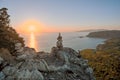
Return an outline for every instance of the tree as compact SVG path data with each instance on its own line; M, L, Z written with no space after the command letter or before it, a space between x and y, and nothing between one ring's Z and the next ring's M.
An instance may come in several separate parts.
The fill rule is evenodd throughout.
M10 18L9 20L10 15L8 15L7 10L9 9L5 8L1 8L3 9L0 9L0 48L6 48L11 52L15 51L14 50L14 46L16 42L18 42L22 43L22 46L24 46L24 42L23 38L19 36L19 35L16 31L16 30L11 27L10 26Z

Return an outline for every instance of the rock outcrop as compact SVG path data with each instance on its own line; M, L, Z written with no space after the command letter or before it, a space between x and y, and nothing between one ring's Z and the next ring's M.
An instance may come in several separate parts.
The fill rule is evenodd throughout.
M58 49L62 49L63 48L62 39L61 33L59 33L59 35L57 39L58 40L56 44L56 45Z
M0 55L0 66L4 66L2 67L0 67L0 80L15 80L13 79L20 80L55 80L95 80L95 77L93 75L93 70L88 65L88 60L86 60L81 57L80 57L79 53L74 50L70 48L64 47L61 45L56 47L54 47L51 49L51 53L42 52L38 52L38 54L34 49L26 47L22 47L21 43L16 43L15 47L16 51L16 52L11 55L14 56L10 58L15 61L14 64L7 61ZM8 65L4 65L5 62ZM4 53L5 52L1 53L4 54ZM62 42L60 43L62 44Z

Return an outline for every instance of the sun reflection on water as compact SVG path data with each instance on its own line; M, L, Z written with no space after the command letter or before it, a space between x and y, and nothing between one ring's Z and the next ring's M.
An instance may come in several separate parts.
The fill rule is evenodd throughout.
M31 48L35 48L35 50L37 50L37 46L35 36L36 35L32 32L30 35L30 46Z

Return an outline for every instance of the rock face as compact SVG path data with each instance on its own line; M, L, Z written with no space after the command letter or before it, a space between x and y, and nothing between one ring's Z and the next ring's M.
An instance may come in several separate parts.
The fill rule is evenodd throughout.
M86 60L79 56L79 53L74 50L73 49L61 46L62 47L53 47L50 53L41 52L37 53L34 49L22 47L20 43L17 43L15 47L17 47L16 50L17 51L13 54L11 55L15 58L12 59L17 62L13 64L12 63L8 63L1 55L0 58L0 65L4 67L0 69L0 80L14 80L12 79L19 80L26 80L24 79L31 80L95 80L94 76L93 75L93 70L88 65L88 60ZM7 65L3 66L4 63L7 63Z

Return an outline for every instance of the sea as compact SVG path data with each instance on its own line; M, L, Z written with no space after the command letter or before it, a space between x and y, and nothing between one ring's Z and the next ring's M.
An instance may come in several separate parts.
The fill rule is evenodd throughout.
M94 38L90 38L85 36L89 34L89 32L63 32L61 33L63 41L63 45L64 47L68 47L72 48L77 51L79 50L88 49L95 49L98 44L103 44L105 40L106 39ZM34 33L22 35L23 39L24 38L26 46L28 47L35 48L37 52L38 51L41 51L50 52L52 47L56 46L57 38L59 34L60 33L45 32L47 33L40 33L36 35Z

